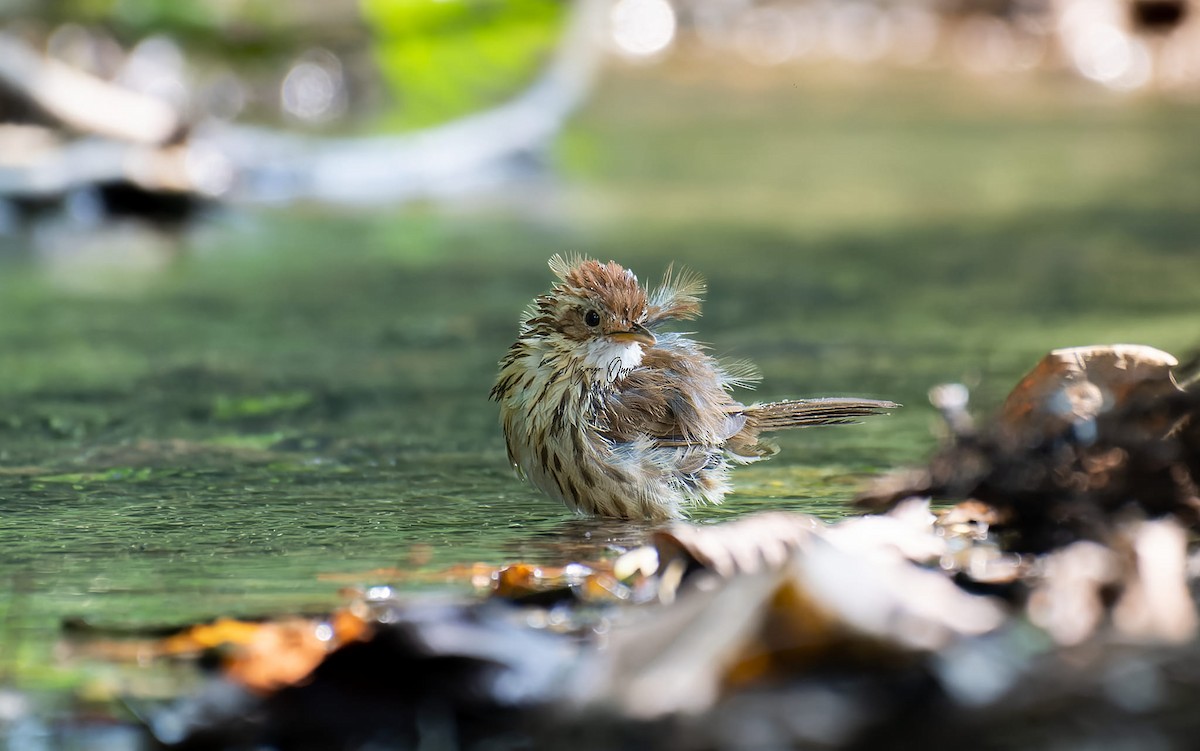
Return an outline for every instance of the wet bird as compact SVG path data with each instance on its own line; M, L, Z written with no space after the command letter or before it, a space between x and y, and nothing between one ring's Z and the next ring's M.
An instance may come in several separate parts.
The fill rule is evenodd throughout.
M724 363L705 353L705 347L682 334L659 331L665 322L698 318L704 281L693 273L668 271L661 284L651 291L640 285L633 272L614 262L555 257L548 262L558 281L549 292L536 298L521 320L518 338L503 358L490 398L499 403L508 456L519 474L576 512L609 517L656 520L679 518L689 504L719 503L730 490L730 466L758 461L777 452L760 434L787 428L845 423L898 406L886 401L846 398L805 399L745 405L731 397L734 387L750 388L759 378L749 363Z

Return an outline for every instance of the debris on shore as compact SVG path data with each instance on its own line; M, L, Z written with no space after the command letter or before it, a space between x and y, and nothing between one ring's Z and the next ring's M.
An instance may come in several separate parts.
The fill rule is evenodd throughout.
M770 512L718 525L670 524L653 533L648 543L611 560L553 568L522 564L471 570L480 597L456 600L404 599L385 586L360 590L343 611L317 618L207 624L137 643L137 660L216 654L213 671L197 692L140 711L147 733L169 748L371 748L448 747L731 749L744 747L849 749L959 746L969 736L987 748L1023 748L1119 741L1160 749L1192 743L1192 707L1200 692L1196 597L1200 557L1191 545L1200 506L1200 395L1178 384L1175 358L1151 348L1119 345L1054 351L1021 381L995 419L977 428L959 388L934 390L953 437L923 468L888 475L863 492L857 503L877 513L830 523L799 513ZM73 636L75 648L117 660L123 640L87 633Z

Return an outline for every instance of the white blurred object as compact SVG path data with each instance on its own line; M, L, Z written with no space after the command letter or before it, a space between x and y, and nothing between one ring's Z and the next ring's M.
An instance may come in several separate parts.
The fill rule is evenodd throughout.
M183 162L183 170L189 182L200 194L211 197L217 197L226 194L233 186L235 175L235 168L226 155L202 142L189 144L184 153Z
M345 112L347 105L346 86L342 63L335 55L325 49L315 49L307 52L291 67L281 86L280 95L282 109L288 116L307 123L322 123L336 118Z
M674 40L677 26L674 8L665 0L618 0L613 6L610 15L612 41L618 53L635 58L652 57L665 51Z
M920 563L928 563L938 559L947 552L946 538L935 533L934 522L936 518L930 511L929 500L917 498L904 501L886 515L872 515L849 518L829 528L824 537L844 552L867 559L893 559L898 555L908 560Z
M1136 563L1113 613L1114 626L1128 638L1149 643L1161 642L1183 644L1192 640L1197 632L1198 617L1188 584L1188 533L1177 521L1169 518L1144 522L1126 531Z
M1122 0L1061 0L1056 9L1058 36L1068 62L1084 77L1116 90L1131 90L1146 86L1153 78L1153 60L1145 41L1135 35L1130 27L1130 5Z
M1042 580L1028 600L1027 610L1030 621L1043 629L1059 644L1069 646L1080 644L1092 635L1105 617L1106 608L1101 596L1102 590L1118 581L1121 573L1120 560L1112 550L1092 541L1080 541L1054 551L1045 557Z
M116 85L82 72L57 60L43 58L15 35L0 32L0 83L25 94L44 112L78 130L137 144L160 144L170 139L181 127L181 120L176 109L162 99Z
M1152 72L1151 59L1144 43L1111 24L1092 24L1072 36L1069 49L1072 61L1080 73L1090 79L1115 89L1134 89L1145 85L1150 79Z
M164 102L177 112L185 111L189 102L189 87L185 77L185 59L182 51L176 42L166 36L152 36L138 43L131 51L115 78L115 83L127 89Z

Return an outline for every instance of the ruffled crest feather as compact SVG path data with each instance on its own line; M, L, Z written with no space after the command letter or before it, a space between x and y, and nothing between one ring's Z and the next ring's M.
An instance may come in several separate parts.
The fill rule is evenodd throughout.
M584 262L583 256L578 253L571 253L565 256L562 254L555 254L548 260L548 265L552 273L561 281L566 282L569 273Z
M660 285L651 293L648 314L648 323L653 324L667 319L690 320L700 316L700 303L706 288L704 280L700 275L686 268L681 268L676 271L672 263L667 269Z
M640 320L648 307L646 291L640 285L635 274L614 261L603 263L574 254L565 257L556 253L549 261L550 269L560 281L549 295L542 296L539 300L552 301L556 295L560 297L567 296L583 301L589 300L601 304L613 313L631 320Z

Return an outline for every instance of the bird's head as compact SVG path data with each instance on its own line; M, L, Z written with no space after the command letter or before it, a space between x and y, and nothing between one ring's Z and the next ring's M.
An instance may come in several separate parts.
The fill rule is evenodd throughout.
M644 348L656 344L656 336L647 328L650 309L646 290L640 286L634 273L614 262L603 264L594 260L566 259L557 255L550 260L550 267L559 280L550 292L537 298L524 321L523 337L537 339L543 347L561 356L582 361L584 367L603 369L627 369L639 365Z
M655 327L666 320L696 318L700 312L700 297L704 290L703 279L690 272L668 270L661 284L651 291L640 285L633 272L612 261L608 263L556 255L548 262L558 281L549 292L536 298L523 317L519 339L510 350L508 358L517 358L521 352L537 351L562 365L575 365L594 373L603 373L602 379L611 383L641 363L645 348L656 345Z

